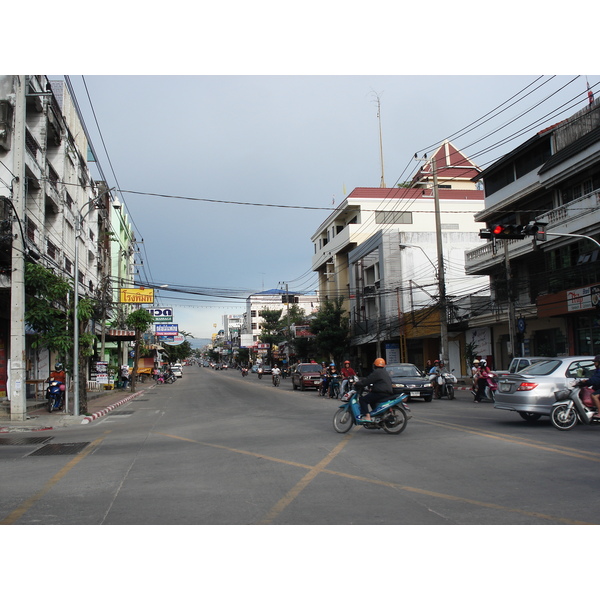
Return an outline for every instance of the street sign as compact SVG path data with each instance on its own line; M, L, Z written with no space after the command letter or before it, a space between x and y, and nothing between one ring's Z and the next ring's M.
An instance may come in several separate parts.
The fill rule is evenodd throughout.
M174 324L155 324L155 335L160 336L171 336L179 334L178 328L178 324Z
M172 323L173 319L173 309L168 307L148 307L144 309L154 317L154 323Z

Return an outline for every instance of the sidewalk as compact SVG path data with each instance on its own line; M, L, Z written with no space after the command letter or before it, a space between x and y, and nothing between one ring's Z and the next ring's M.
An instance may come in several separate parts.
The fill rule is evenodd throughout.
M0 433L40 431L75 425L86 424L106 414L136 397L156 385L152 379L144 383L136 383L136 393L132 392L131 388L109 390L97 392L88 392L88 406L85 415L80 411L80 415L76 416L61 411L49 413L46 407L46 401L41 398L27 400L27 417L25 421L11 421L10 414L0 413Z

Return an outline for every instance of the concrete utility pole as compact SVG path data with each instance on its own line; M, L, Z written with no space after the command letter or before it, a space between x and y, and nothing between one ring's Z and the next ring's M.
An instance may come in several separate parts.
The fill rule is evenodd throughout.
M26 417L26 364L25 341L25 284L24 280L25 260L25 243L20 225L25 222L25 149L26 97L26 76L15 76L16 85L15 96L14 159L13 170L15 177L13 185L13 197L12 202L14 207L12 251L10 335L10 408L12 421L24 421Z
M445 275L442 235L441 226L441 217L438 187L436 161L435 156L432 156L431 160L433 179L433 187L435 214L436 236L438 259L438 273L439 291L440 313L440 357L443 361L446 367L449 368L448 359L448 338L447 307Z

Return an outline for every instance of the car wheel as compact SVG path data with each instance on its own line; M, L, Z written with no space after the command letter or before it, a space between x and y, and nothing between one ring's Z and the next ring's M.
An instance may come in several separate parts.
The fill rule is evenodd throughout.
M536 413L521 411L518 412L518 413L522 419L523 419L528 422L535 422L541 418L541 415Z
M433 398L433 395L429 395L431 396L427 396L424 398L425 402L431 402Z

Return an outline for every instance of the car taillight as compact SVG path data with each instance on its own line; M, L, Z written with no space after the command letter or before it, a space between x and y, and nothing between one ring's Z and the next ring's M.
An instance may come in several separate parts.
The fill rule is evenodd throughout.
M516 391L530 391L536 388L538 385L537 383L529 382L522 382L519 386Z

